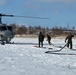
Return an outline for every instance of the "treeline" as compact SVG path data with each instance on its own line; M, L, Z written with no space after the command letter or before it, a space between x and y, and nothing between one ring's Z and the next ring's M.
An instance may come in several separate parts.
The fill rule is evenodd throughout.
M13 30L16 35L20 35L25 34L23 35L28 34L38 34L39 31L41 31L45 34L49 33L54 36L57 35L64 35L69 33L70 32L76 34L75 27L73 27L70 29L69 29L65 27L58 27L56 26L52 28L47 28L49 27L44 28L40 26L28 26L28 27L24 25L12 24L9 25L12 26Z

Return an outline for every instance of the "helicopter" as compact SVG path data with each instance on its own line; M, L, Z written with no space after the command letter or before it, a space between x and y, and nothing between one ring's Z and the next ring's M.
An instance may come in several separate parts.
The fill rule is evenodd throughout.
M32 18L45 19L51 19L49 18L39 17L27 16L20 16L10 15L2 14L1 12L0 17L0 40L2 45L4 45L6 43L7 44L11 44L10 40L11 42L11 39L13 39L15 35L12 29L12 26L8 26L7 24L2 23L2 17L6 16L7 17L21 17L28 18ZM14 43L14 42L13 41L13 43Z

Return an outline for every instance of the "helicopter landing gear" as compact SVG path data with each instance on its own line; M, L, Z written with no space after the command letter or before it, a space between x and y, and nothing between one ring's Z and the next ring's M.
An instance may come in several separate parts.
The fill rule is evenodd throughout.
M14 44L14 42L10 42L10 44Z
M10 42L11 40L12 39L8 38L7 37L6 44L14 44L14 42Z
M7 38L6 43L6 44L10 44L11 42L10 43L11 39L9 38Z
M14 44L14 42L6 42L6 44Z
M10 44L12 42L7 42L6 40L6 44Z

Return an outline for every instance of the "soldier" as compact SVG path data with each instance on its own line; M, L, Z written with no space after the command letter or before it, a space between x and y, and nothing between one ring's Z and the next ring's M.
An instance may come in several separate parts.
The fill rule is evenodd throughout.
M67 39L67 46L69 49L69 46L71 50L72 48L72 37L73 37L75 36L70 33L66 38L65 41L65 43Z
M51 41L50 43L51 39L51 38L49 34L47 34L47 40L49 45L51 45Z
M43 36L42 32L39 32L38 40L39 42L39 48L41 43L41 47L43 47L44 35Z

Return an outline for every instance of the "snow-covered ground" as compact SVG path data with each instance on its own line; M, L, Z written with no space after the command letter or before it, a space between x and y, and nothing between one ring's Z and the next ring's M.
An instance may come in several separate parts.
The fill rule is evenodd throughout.
M64 46L65 44L64 39L57 39L59 38L52 39L52 44L54 44L51 46L50 47L54 49L48 49L48 43L47 42L45 38L44 43L44 47L47 47L46 49L44 48L37 48L33 47L38 45L38 39L36 38L15 38L11 40L15 42L14 44L10 44L0 45L0 75L76 75L76 55L62 55L50 54L44 53L49 50L50 50L54 51L52 50L58 50L61 48L54 47L56 46ZM76 51L71 50L66 48L65 48L61 51L59 52L66 53L72 53L72 54L76 53ZM75 50L76 48L76 39L73 39L73 46ZM54 46L53 45L54 45L56 45Z

